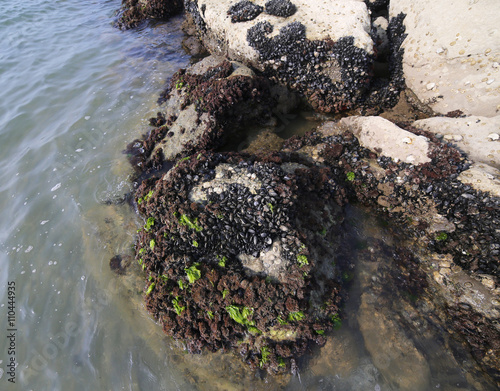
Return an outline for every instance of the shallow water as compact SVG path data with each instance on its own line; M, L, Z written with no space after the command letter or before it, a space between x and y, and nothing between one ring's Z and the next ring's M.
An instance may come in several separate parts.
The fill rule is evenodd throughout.
M0 157L1 161L0 184L0 388L20 390L245 390L276 389L299 390L392 390L397 389L366 350L356 322L361 290L355 283L347 308L353 310L340 331L332 333L325 348L315 353L297 377L263 378L251 372L235 356L222 354L192 356L185 353L180 345L168 339L145 311L141 299L143 280L136 264L124 277L110 272L109 259L116 254L130 252L139 219L127 204L114 203L130 190L130 171L122 150L140 132L148 129L146 119L155 115L157 94L166 79L190 61L181 48L180 19L124 33L111 26L112 16L120 1L34 0L27 2L3 0L0 12ZM376 236L389 244L390 236L376 224L362 213L353 209L347 243L356 243L361 237ZM441 376L434 370L428 384L433 389L469 389L462 370ZM13 326L8 324L8 283L15 284L15 318ZM8 360L16 356L15 384L9 383ZM10 327L15 330L14 355L9 355L9 341ZM428 341L425 347L428 356L441 346ZM441 358L448 368L454 364Z

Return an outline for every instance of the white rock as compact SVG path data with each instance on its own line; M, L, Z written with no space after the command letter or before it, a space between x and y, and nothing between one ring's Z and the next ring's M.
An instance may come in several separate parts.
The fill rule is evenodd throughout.
M412 0L390 0L390 17L396 16L401 12L407 14L404 23L407 36L402 46L404 50L403 68L407 85L421 101L429 105L435 112L444 113L458 109L467 114L492 117L499 113L500 91L500 81L498 63L500 59L500 30L498 26L499 0L484 0L472 2L468 0L423 0L416 2ZM429 88L429 79L438 84L440 88Z
M422 164L432 161L428 156L428 139L422 136L419 136L400 128L391 122L381 117L358 117L357 116L344 118L340 122L340 124L347 127L358 139L362 146L382 155L393 159L415 164ZM412 141L411 144L404 142L409 139Z
M451 141L458 147L467 154L469 158L475 162L481 162L500 169L500 145L493 141L498 140L500 127L500 116L488 118L488 117L471 116L464 118L435 117L416 121L412 124L417 128L429 131L436 134L443 134L445 140Z
M369 34L371 25L366 5L362 0L293 0L293 4L297 7L296 13L290 17L284 18L273 16L263 12L254 19L246 22L232 23L230 16L226 14L230 7L238 2L238 0L205 0L198 3L200 8L203 4L204 10L200 14L213 40L209 50L213 53L217 52L217 45L223 44L219 48L219 54L225 55L234 60L240 61L258 68L259 64L257 51L248 45L247 38L247 31L259 22L268 21L274 26L273 35L277 34L281 28L295 21L301 22L306 28L306 37L310 40L323 40L329 37L334 41L345 36L354 36L354 45L373 54L373 42ZM267 0L254 0L253 3L264 7Z

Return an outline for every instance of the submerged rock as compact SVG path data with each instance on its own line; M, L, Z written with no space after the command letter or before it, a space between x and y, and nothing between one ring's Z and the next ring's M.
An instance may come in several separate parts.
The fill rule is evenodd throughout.
M146 180L137 191L138 209L147 221L138 238L136 256L149 276L146 292L147 308L161 323L166 334L185 341L190 351L197 352L204 347L214 350L236 348L251 365L277 372L294 365L295 359L305 353L308 342L324 343L323 333L333 327L337 318L340 292L338 269L331 263L335 259L338 233L345 197L328 168L317 168L305 162L297 162L279 155L272 155L259 159L237 154L221 155L202 152L179 162L177 166L157 180Z

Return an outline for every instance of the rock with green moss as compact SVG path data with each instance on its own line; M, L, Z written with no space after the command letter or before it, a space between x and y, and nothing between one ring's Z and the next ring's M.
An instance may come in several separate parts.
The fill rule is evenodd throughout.
M332 171L299 161L287 155L268 155L258 158L235 154L216 154L201 152L180 161L164 177L144 181L136 193L137 199L153 192L147 203L138 204L139 212L155 222L139 232L136 256L141 258L146 271L152 278L145 298L148 310L159 320L167 334L185 341L190 351L199 351L204 347L212 350L236 348L253 367L279 373L290 367L292 361L306 352L309 342L324 343L324 332L334 328L339 309L342 274L330 260L336 256L345 197Z

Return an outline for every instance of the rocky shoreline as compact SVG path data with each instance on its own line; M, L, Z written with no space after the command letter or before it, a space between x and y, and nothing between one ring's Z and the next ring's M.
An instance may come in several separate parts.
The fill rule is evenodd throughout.
M186 0L182 6L176 1L124 1L127 10L121 14L118 25L123 28L135 27L141 18L164 18L185 9L188 46L204 59L175 74L161 97L158 117L151 120L154 130L129 144L127 151L137 174L136 208L146 221L136 243L136 257L148 276L145 293L148 310L160 321L166 333L184 341L193 353L202 349L237 349L248 364L272 373L295 370L298 358L308 349L309 342L326 343L324 333L336 326L342 317L343 290L352 278L349 262L341 262L338 252L345 203L360 203L386 219L405 245L395 256L400 271L395 279L401 291L408 292L419 303L428 303L437 322L468 345L480 368L493 384L500 385L500 130L499 125L500 39L487 23L493 3L440 2L438 8L452 20L446 32L434 17L435 7L417 6L408 1L282 1ZM283 116L296 113L305 107L324 119L320 125L305 135L281 141L272 153L266 143L252 153L237 151L221 153L220 148L241 137L251 126L273 135ZM461 20L482 15L488 36L483 43ZM427 389L425 382L415 388L399 384L400 389Z

